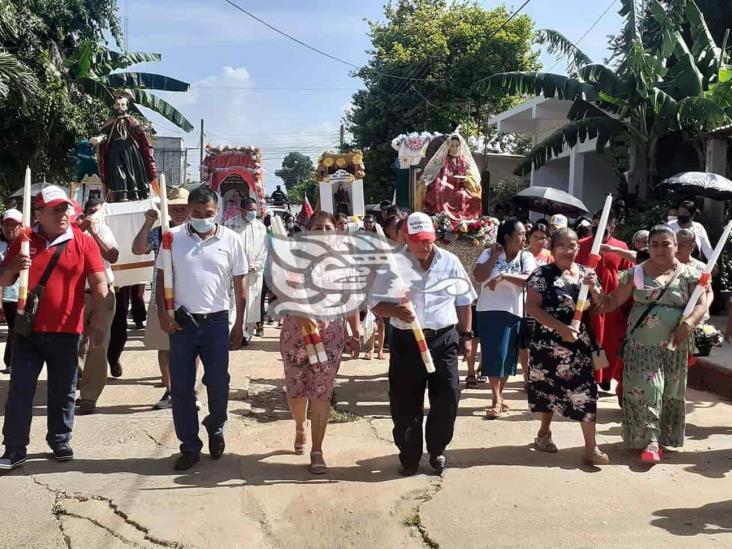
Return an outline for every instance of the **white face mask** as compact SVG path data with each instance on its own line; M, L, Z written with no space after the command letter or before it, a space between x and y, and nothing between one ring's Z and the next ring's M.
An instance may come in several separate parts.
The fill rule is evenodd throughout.
M216 217L211 217L209 218L190 218L189 222L194 231L202 234L207 233L215 227L216 221Z
M667 221L670 222L675 221L677 218L677 216L669 215L667 217Z

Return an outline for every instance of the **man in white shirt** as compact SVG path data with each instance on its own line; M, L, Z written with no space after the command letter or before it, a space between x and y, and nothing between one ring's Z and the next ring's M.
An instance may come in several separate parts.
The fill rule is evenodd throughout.
M426 425L426 442L432 468L441 475L446 467L445 449L452 439L459 400L458 351L467 356L472 340L472 320L471 305L477 296L467 273L458 258L451 253L434 246L435 232L431 219L425 214L417 212L410 215L406 220L407 246L395 258L402 279L409 287L408 296L413 305L436 369L431 375L427 373L410 324L415 318L411 308L404 304L388 273L378 274L368 297L375 315L391 318L392 333L390 345L389 388L390 407L394 425L393 432L394 441L400 451L401 474L407 476L416 475L423 452L422 431L424 392L427 387L430 407Z
M241 239L236 233L216 223L219 198L209 187L201 186L190 192L188 199L190 217L187 223L171 229L175 319L166 310L162 269L164 249L156 259L156 289L159 321L162 329L170 335L170 367L173 416L176 434L180 441L180 456L175 463L175 470L182 471L189 469L200 460L200 453L203 445L198 435L199 427L195 392L196 358L200 357L204 370L204 384L207 390L209 414L203 421L209 436L209 451L212 459L219 459L225 450L223 430L227 415L230 376L228 372L229 350L240 347L243 334L244 300L244 277L249 270ZM233 283L236 315L231 332L229 332L230 288Z
M267 256L267 230L264 224L257 219L257 201L251 198L246 198L241 201L241 214L239 219L232 223L231 228L240 235L249 268L245 278L246 286L245 329L244 344L248 344L254 333L261 338L263 331L261 314L263 295L262 296L264 270Z
M91 198L85 203L84 216L78 223L79 228L93 238L98 247L104 263L104 270L109 290L104 300L103 307L95 313L94 322L102 331L104 338L101 345L90 348L89 341L90 325L92 313L92 296L87 284L84 315L84 331L79 350L79 367L82 374L78 386L80 393L78 404L78 415L84 415L94 413L97 401L106 385L107 377L107 353L110 341L111 328L115 313L116 299L114 289L114 276L111 265L118 261L119 253L117 241L109 226L99 221L98 217L104 203L101 198Z
M698 209L693 201L683 201L678 205L677 212L678 214L676 218L668 222L667 226L676 233L683 229L688 229L692 231L695 236L695 241L696 247L708 261L713 252L713 247L710 241L705 226L693 220L698 213Z

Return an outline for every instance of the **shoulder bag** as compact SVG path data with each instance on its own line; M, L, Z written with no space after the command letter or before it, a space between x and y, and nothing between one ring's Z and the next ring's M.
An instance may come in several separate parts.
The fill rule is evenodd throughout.
M31 336L34 319L38 309L39 302L42 296L45 287L52 272L57 264L61 254L69 241L65 241L56 246L54 253L46 267L37 285L27 295L25 310L23 314L17 314L14 327L15 334L26 336Z
M681 272L681 265L679 265L671 277L661 291L656 300L648 304L639 317L632 329L626 333L626 334L621 345L620 356L623 356L625 348L628 342L630 337L643 323L652 310L654 309L660 300ZM641 269L643 268L639 265L634 268Z

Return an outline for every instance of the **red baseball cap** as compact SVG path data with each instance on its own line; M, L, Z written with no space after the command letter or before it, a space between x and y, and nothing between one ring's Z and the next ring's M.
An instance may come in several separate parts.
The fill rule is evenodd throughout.
M14 221L18 223L22 223L22 214L19 210L15 209L9 209L5 211L2 217L2 221L3 223L8 220Z
M42 189L43 190L34 197L34 208L54 207L63 203L73 206L72 201L68 198L66 194L60 187L53 185L49 185Z
M430 241L436 241L436 236L434 226L432 220L426 213L416 212L409 215L407 219L407 234L408 238L411 242Z

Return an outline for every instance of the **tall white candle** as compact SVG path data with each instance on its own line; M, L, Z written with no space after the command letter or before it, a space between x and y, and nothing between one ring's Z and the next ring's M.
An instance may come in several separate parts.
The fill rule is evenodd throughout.
M20 252L23 255L30 256L30 242L26 235L26 233L31 223L31 172L30 167L26 167L23 192L22 228L23 232L21 237ZM17 312L20 314L25 314L25 308L27 297L29 269L20 270L19 277L19 290Z

